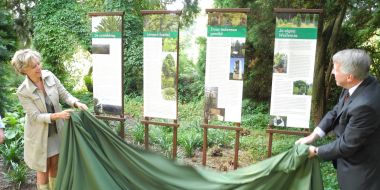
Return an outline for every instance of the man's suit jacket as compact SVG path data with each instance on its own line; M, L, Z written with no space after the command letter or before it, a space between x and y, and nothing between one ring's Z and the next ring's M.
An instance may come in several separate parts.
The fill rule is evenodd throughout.
M331 111L326 114L318 126L326 133L333 130L336 135L336 140L328 144L318 147L318 156L325 160L337 160L337 172L339 184L342 190L380 190L380 86L374 77L368 77L362 82L345 103L344 97L348 90L344 90L341 94L338 104Z

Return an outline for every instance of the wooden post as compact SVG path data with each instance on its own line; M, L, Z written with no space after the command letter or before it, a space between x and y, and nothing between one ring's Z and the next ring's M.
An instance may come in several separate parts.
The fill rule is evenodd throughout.
M146 123L143 125L145 126L144 133L144 138L145 150L149 150L149 125L150 124ZM149 117L145 117L145 120L148 121L149 121L150 118Z
M271 157L272 153L272 144L273 138L273 134L270 130L269 134L268 149L268 158ZM272 129L272 125L269 125L269 129Z
M202 158L202 165L204 166L206 165L207 149L207 142L208 144L207 140L208 130L207 126L203 126L204 131L202 132L204 132L203 137L203 143ZM206 119L204 119L204 123L207 125L208 124L208 120Z
M120 126L119 135L124 141L125 135L125 130L124 126L125 120L123 120L120 122ZM122 115L121 118L123 117Z
M239 145L240 131L238 130L236 130L235 146L234 164L234 169L236 170L238 166L238 157ZM235 123L236 126L240 128L240 123Z
M178 127L177 126L173 126L173 151L172 149L173 160L175 160L177 155L177 131ZM174 123L177 124L177 120L174 120Z

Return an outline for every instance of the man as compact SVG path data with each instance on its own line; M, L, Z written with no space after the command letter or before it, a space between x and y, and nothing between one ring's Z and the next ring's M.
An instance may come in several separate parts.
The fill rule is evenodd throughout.
M4 132L4 128L5 126L3 122L2 123L2 119L0 115L0 144L2 144L3 143L5 139Z
M328 132L333 131L336 135L336 139L331 143L317 147L309 146L309 157L318 156L324 160L332 160L336 163L338 182L342 190L380 190L380 86L376 79L368 75L371 62L369 55L365 51L356 49L348 49L336 53L333 57L334 67L332 73L335 76L336 84L343 88L339 101L332 110L327 113L313 132L308 136L300 139L295 143L308 144L314 142L317 138L322 137Z

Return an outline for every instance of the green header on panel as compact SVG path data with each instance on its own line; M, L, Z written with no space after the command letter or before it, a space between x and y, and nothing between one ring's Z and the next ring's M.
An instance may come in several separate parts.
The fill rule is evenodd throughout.
M208 31L207 36L210 37L246 37L247 30L245 26L208 26Z
M121 38L121 32L92 32L92 38Z
M317 39L317 28L276 28L275 34L275 38L290 39Z
M178 32L174 31L168 32L161 32L147 31L145 32L144 30L143 35L144 37L157 38L177 38L178 36Z

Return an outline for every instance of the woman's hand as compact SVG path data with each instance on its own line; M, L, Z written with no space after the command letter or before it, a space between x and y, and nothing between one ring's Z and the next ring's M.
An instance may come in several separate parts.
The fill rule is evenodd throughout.
M69 119L70 117L70 112L74 111L72 109L68 109L66 110L65 110L61 112L51 114L50 118L51 120L64 119Z
M88 108L86 104L81 103L81 102L78 101L74 103L74 107L78 108L82 110L87 110Z

